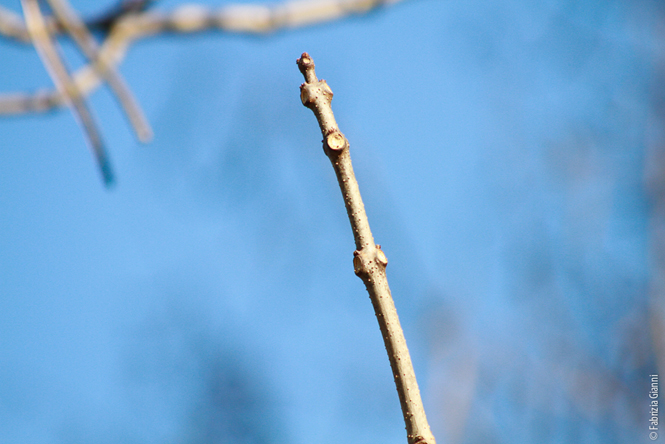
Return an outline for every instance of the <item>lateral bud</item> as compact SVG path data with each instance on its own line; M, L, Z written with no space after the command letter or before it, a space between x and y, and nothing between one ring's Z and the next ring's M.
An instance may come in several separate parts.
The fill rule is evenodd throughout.
M298 60L296 61L300 71L305 78L307 83L314 83L318 81L314 69L315 69L315 65L313 61L307 52L304 52Z
M388 265L388 260L385 254L381 249L381 245L377 244L376 247L377 247L376 252L377 262L381 264L384 268Z
M416 436L409 435L407 436L409 444L428 444L426 439L422 436L418 435Z
M318 105L319 106L323 104L328 105L330 104L333 96L333 93L330 88L324 80L313 83L304 83L300 86L301 94L301 101L304 106L311 108ZM320 101L324 101L321 103L316 103Z
M374 256L370 250L374 250L366 247L359 250L354 250L354 258L353 262L354 266L354 271L357 276L364 280L370 276Z
M360 275L362 271L362 261L359 257L360 253L357 249L355 252L354 250L354 260L353 258L354 271L356 275Z
M334 151L341 151L347 147L348 147L348 142L344 135L338 131L334 131L329 134L325 137L324 143L329 150Z
M359 250L354 251L354 257L353 262L355 274L363 279L372 273L385 268L388 262L386 255L383 252L380 245L375 245L375 249L368 246Z
M315 95L312 90L314 88L314 84L304 83L300 87L301 92L300 96L302 104L307 107L311 107L313 104L315 99Z

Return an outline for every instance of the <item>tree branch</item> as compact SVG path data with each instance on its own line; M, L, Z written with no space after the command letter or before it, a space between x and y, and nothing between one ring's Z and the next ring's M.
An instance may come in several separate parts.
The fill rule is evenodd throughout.
M351 14L362 14L381 6L400 2L405 0L293 0L275 5L253 5L245 4L229 5L215 9L193 4L182 5L169 12L161 12L145 9L151 2L147 0L125 0L122 4L99 19L88 20L83 23L91 29L101 29L109 32L101 47L99 57L109 69L120 63L130 45L136 40L166 32L185 33L201 32L213 29L230 33L264 34L287 28L303 27L338 19ZM42 112L65 105L64 99L57 90L45 90L34 93L9 93L0 95L0 115L10 115L34 112ZM6 7L0 6L0 34L23 43L33 43L21 17ZM92 92L101 83L92 69L86 65L74 75L76 87L85 94ZM66 32L54 17L44 17L45 26L50 35Z
M58 20L73 39L90 62L98 75L107 81L124 110L140 141L147 142L152 139L152 131L141 109L118 72L113 66L105 63L99 56L99 50L97 42L83 22L65 0L47 0Z
M323 147L333 166L342 193L354 236L356 248L353 261L355 273L363 280L373 305L384 340L394 377L406 426L408 444L435 444L435 439L431 432L425 413L410 356L389 287L386 275L387 258L379 245L375 245L351 162L348 140L339 130L331 108L332 92L325 80L319 81L316 76L314 62L306 52L296 62L306 82L301 85L301 102L314 112L323 136Z
M82 127L86 135L103 177L105 183L108 187L113 181L113 175L107 155L97 127L80 91L68 72L66 65L59 53L56 43L52 40L46 27L42 13L37 0L21 0L22 5L26 19L27 28L37 51L40 56L59 92L69 106Z
M12 115L35 112L44 112L67 105L65 98L58 89L42 89L34 93L13 93L0 95L0 115ZM132 37L123 26L117 26L107 37L99 50L97 59L102 61L109 69L119 64L124 57L132 41ZM102 83L93 66L85 65L72 75L74 86L84 95L90 94Z
M166 32L191 33L214 29L227 32L263 34L280 29L300 27L337 19L346 15L364 13L385 4L396 3L402 0L291 0L278 4L254 5L238 4L212 9L196 4L182 5L167 13L147 9L156 0L122 0L119 5L99 18L86 21L80 18L65 0L48 0L55 16L43 16L37 0L21 0L26 21L6 7L0 6L0 34L15 41L34 44L56 86L55 90L42 89L34 93L13 93L0 95L0 115L41 112L65 105L69 105L85 132L108 186L112 180L112 174L99 132L83 98L106 80L116 95L139 139L145 142L152 138L152 131L140 108L116 69L132 43L138 39ZM58 50L57 36L63 33L70 35L91 63L71 75ZM104 40L100 48L91 33L92 28L103 31Z

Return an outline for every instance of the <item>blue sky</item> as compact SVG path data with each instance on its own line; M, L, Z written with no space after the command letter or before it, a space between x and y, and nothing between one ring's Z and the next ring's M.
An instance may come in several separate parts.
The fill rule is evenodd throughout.
M647 442L646 377L656 370L656 356L648 333L650 204L643 177L652 152L661 143L656 100L662 68L662 8L655 2L517 2L408 0L364 16L257 37L213 32L152 37L133 44L120 69L154 127L154 142L138 144L108 89L101 88L89 98L116 173L117 186L105 190L77 123L67 110L0 119L0 441L10 443L128 443L307 442L402 443L405 433L385 351L364 286L352 271L353 240L331 166L323 153L314 115L299 102L297 57L307 50L334 92L333 107L340 127L350 141L354 165L374 235L389 258L388 276L415 365L430 421L439 443L512 442L571 443ZM34 50L8 41L0 44L2 92L32 91L52 85ZM71 1L78 10L93 14L102 2ZM73 67L82 62L72 45L65 48ZM155 7L170 11L180 2L160 1ZM1 4L18 11L19 1Z

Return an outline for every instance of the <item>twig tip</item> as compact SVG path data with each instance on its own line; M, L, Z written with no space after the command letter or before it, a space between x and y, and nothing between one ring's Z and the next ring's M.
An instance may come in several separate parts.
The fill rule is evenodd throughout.
M307 52L303 52L301 56L297 61L297 64L301 73L305 77L306 83L314 83L318 81L316 77L315 70L315 65L312 59Z

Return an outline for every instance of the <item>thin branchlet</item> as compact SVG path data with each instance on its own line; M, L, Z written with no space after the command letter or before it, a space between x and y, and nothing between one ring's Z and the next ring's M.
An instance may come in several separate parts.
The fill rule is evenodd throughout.
M301 102L315 113L323 138L324 151L330 160L337 177L353 232L356 248L353 261L354 271L363 281L371 299L384 341L393 373L406 427L408 444L435 444L425 413L410 356L389 287L386 275L387 258L380 245L375 245L351 162L349 143L337 126L331 106L333 94L325 80L317 80L313 59L306 52L296 61L305 81L301 86Z

